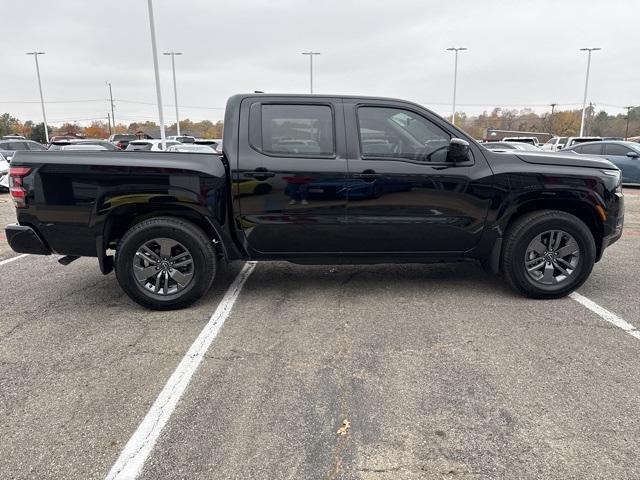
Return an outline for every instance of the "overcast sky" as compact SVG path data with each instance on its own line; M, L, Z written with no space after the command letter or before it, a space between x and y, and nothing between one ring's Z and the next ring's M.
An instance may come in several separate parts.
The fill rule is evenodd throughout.
M392 96L416 101L442 114L450 114L453 72L453 53L444 49L456 45L470 49L460 54L458 84L458 110L474 113L493 107L533 107L538 110L553 102L577 107L582 101L587 56L580 47L603 47L593 54L588 100L611 112L620 112L619 106L640 104L639 0L526 1L424 0L154 0L158 52L173 50L185 53L176 59L181 118L221 120L228 95L259 90L269 92L309 92L308 58L300 55L305 49L321 52L314 60L314 89L316 93ZM45 101L75 103L47 103L49 123L105 117L108 109L106 80L112 81L116 120L128 123L135 120L157 120L153 67L146 0L83 1L79 0L22 0L4 3L2 18L0 94L0 112L8 111L22 119L42 120L38 102L38 93L33 57L24 55L27 50L46 51L40 62ZM175 121L169 56L159 56L166 123Z

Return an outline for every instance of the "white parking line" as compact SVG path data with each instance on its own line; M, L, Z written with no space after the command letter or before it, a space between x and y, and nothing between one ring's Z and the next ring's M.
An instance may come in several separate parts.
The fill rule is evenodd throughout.
M615 314L597 304L591 300L583 296L576 292L572 292L569 296L573 299L598 315L606 321L625 331L625 332L638 339L640 339L640 331L634 326Z
M171 415L212 342L219 332L223 324L230 313L246 281L254 269L257 262L247 262L241 271L236 277L208 322L187 352L169 379L145 417L124 448L116 462L106 477L107 480L134 480L141 472L145 462L152 450L163 428Z
M30 254L22 254L11 258L0 261L0 266L7 264L25 257L29 255Z

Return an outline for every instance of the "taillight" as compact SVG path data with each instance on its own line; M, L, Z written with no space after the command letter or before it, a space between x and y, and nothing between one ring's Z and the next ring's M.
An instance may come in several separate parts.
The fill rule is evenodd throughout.
M10 181L10 194L17 208L24 207L26 206L26 197L27 193L23 185L23 178L27 176L33 170L28 167L10 167L9 171Z

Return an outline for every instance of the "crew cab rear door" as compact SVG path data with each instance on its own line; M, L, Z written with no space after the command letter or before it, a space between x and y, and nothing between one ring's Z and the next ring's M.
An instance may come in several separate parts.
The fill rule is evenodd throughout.
M243 99L240 108L237 164L232 166L232 192L237 225L242 233L245 246L254 257L300 256L329 254L341 251L346 240L345 215L348 190L344 119L341 99L319 97L271 96L262 95Z
M353 251L386 253L463 252L471 249L480 241L491 199L491 183L492 173L483 155L475 145L471 144L471 154L468 160L457 164L446 163L448 145L452 137L462 135L437 116L413 104L388 100L344 99L348 146L348 167L353 181L351 185L347 213Z

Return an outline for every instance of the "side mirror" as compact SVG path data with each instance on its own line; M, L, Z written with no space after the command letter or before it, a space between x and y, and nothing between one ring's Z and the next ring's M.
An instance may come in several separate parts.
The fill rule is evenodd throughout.
M451 138L451 139L448 147L446 161L455 164L461 162L467 161L469 158L469 153L470 149L469 142L459 138Z
M636 158L640 157L640 154L636 152L631 151L627 153L626 156L632 158Z

